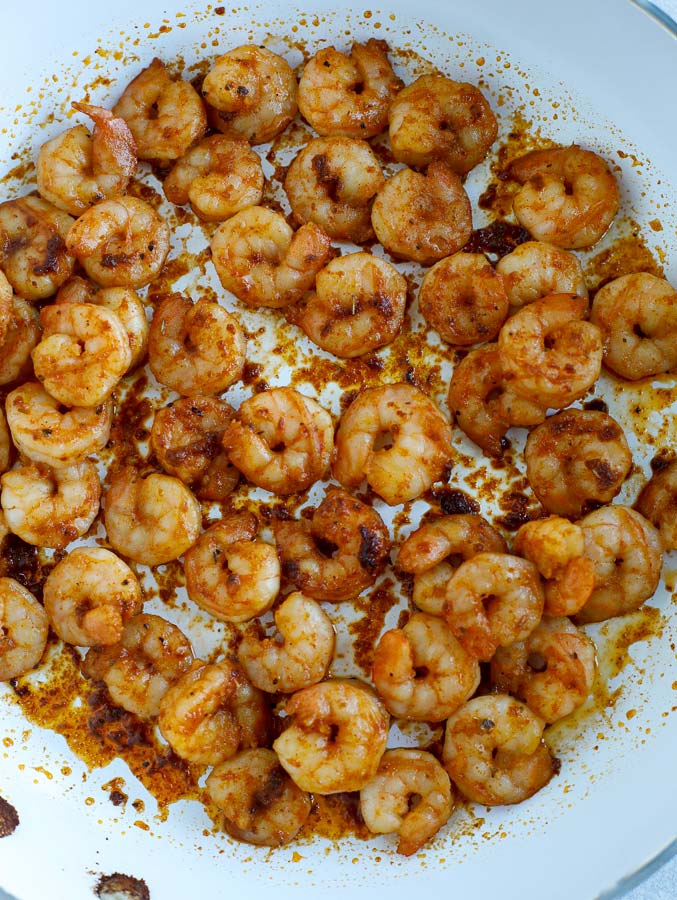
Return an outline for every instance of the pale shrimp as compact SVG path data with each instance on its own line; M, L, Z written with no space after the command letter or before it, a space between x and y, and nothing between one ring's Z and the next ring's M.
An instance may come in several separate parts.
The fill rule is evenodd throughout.
M120 554L145 565L156 566L178 558L197 541L201 526L201 511L199 503L188 488L181 481L168 475L153 473L144 478L128 465L111 478L103 501L105 526L110 544Z
M398 833L398 853L409 856L421 849L439 830L448 820L454 807L450 780L443 767L431 753L417 749L399 748L385 751L376 774L360 792L360 813L369 831L378 834Z
M0 473L4 473L9 469L12 459L14 450L6 417L3 409L0 405ZM3 528L7 525L3 522L3 527L0 527L0 544L3 536Z
M260 204L263 194L264 178L260 156L243 140L232 139L223 135L213 135L203 139L191 149L176 163L163 183L163 189L168 201L178 205L190 204L196 215L204 221L213 222L223 221L243 209Z
M8 384L31 375L32 366L31 353L40 340L41 332L39 315L36 309L27 301L17 296L12 296L9 314L3 322L4 333L0 341L0 385Z
M617 183L606 162L594 152L584 150L576 145L531 152L513 161L508 168L508 175L523 186L514 197L513 208L519 222L535 239L566 249L580 249L592 246L602 237L615 217L619 204L619 191Z
M632 466L632 457L623 429L612 417L602 411L570 409L552 416L529 434L524 451L527 477L534 493L548 512L574 519L578 518L593 506L610 502L618 493Z
M443 753L444 766L452 781L468 799L486 806L521 803L547 784L557 770L553 759L542 737L545 722L524 704L505 694L493 694L472 699L447 721Z
M142 608L143 599L137 578L129 567L113 553L101 547L78 547L64 558L51 570L44 584L43 600L52 628L63 641L79 646L102 646L116 644L122 637L125 626Z
M222 824L225 831L238 840L261 846L279 847L289 843L302 828L311 812L311 796L296 785L282 767L275 752L264 747L241 752L213 769L206 781L206 790L211 800L222 811Z
M333 475L346 488L357 488L365 479L372 489L390 505L396 505L418 497L440 478L453 457L451 426L444 415L430 398L417 388L406 383L397 383L362 390L342 417L337 431ZM378 447L378 440L387 440L390 436L393 445Z
M338 680L328 680L296 692L286 701L285 710L289 724L273 745L281 764L298 786L304 790L322 795L340 792L361 790L375 775L386 747L389 723L389 716L381 702L368 687L357 682Z
M238 320L217 302L202 297L195 303L184 294L170 294L156 308L150 325L148 349L149 366L158 381L181 394L190 396L220 394L241 377L245 361L246 341Z
M342 359L361 356L390 343L399 334L404 320L407 291L406 279L391 264L366 252L346 254L333 260L317 274L315 290L297 305L288 308L287 318L299 326L316 345Z
M73 108L89 117L95 123L91 134L84 125L75 126L47 142L40 149L36 166L36 176L39 193L50 203L76 217L97 202L124 194L130 179L136 172L137 164L136 144L128 125L123 118L116 116L107 109L83 103L72 103Z
M170 248L170 234L169 227L152 206L134 197L125 196L116 199L103 201L87 209L71 227L66 238L66 247L76 256L90 278L103 287L120 287L141 288L149 283L160 273Z
M134 78L127 87L113 109L114 114L121 117L127 122L135 141L139 158L166 163L182 156L188 148L203 136L208 126L204 106L196 90L189 82L172 79L161 60L154 58L151 63Z
M472 231L472 212L470 202L460 178L444 162L433 162L428 167L425 174L405 168L388 179L375 198L372 208L372 224L377 237L385 249L394 256L429 265L460 250L469 239Z
M464 175L483 160L497 136L497 120L487 100L478 88L468 83L456 82L439 73L422 76L402 90L391 106L389 114L390 141L395 158L412 166L422 167L440 159L459 175Z
M655 471L650 480L644 487L635 504L636 510L652 523L659 531L665 550L672 550L677 549L677 462L673 461Z
M263 47L250 45L237 47L218 57L205 77L202 86L202 95L209 106L209 120L213 127L232 138L243 138L255 144L268 142L285 129L297 112L297 81L292 69L284 58Z
M511 308L519 308L533 301L552 294L566 293L588 298L588 292L580 261L574 254L541 241L528 241L519 245L510 253L502 257L496 264L496 272L501 274Z
M326 675L333 660L335 641L335 634L331 620L318 603L297 591L288 595L274 611L275 624L278 634L262 639L254 629L246 632L238 648L238 658L248 677L254 686L269 693L292 693L320 682Z
M302 591L314 599L336 602L356 597L363 590L373 584L386 565L390 549L390 540L387 528L376 510L337 487L331 486L310 520L304 517L297 520L285 519L274 519L273 527L283 574Z
M207 529L186 553L184 563L187 591L191 600L221 621L241 623L263 614L273 605L280 588L280 566L274 546L256 538L258 527L257 519L250 511L229 514Z
M390 713L399 718L418 721L439 722L446 719L475 693L480 681L479 661L464 650L443 619L423 612L413 614L404 627L385 631L374 649L372 677L375 686Z
M329 467L334 444L333 423L330 415L314 400L289 387L265 390L241 404L238 416L225 431L222 441L231 462L252 483L274 493L285 495L305 490L324 476Z
M593 687L597 669L595 646L592 640L575 626L568 618L544 617L534 631L523 641L498 649L490 664L491 681L500 691L509 693L526 703L533 712L547 723L552 723L568 715L584 703Z
M4 474L0 479L2 486L0 499L7 526L24 541L35 546L62 549L73 540L86 534L99 510L101 487L96 465L87 460L76 465L54 469L41 464L22 465Z
M249 306L280 308L301 299L306 292L312 289L317 274L334 255L329 238L316 224L308 223L294 232L281 214L267 208L257 206L241 211L219 226L211 241L212 262L223 287Z
M36 666L40 661L44 652L48 636L49 624L48 617L43 607L30 591L13 578L1 577L0 582L0 682L20 677Z
M330 137L311 140L293 160L285 177L284 186L295 220L301 224L313 222L321 227L331 238L349 240L358 243L374 238L371 220L371 207L373 199L385 182L379 161L374 152L366 141L345 137Z

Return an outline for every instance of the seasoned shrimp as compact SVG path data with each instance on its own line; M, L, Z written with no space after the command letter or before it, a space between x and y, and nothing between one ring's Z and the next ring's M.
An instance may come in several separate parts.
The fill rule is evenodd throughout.
M36 167L37 187L43 198L76 217L97 202L124 194L130 179L137 170L137 154L135 141L125 120L106 109L84 103L72 103L73 108L83 113L93 121L94 127L91 134L85 126L79 125L67 130L43 145L39 152Z
M327 673L333 659L335 643L335 634L331 620L318 603L299 592L293 592L275 610L275 624L279 635L262 639L253 629L245 634L238 648L238 658L250 681L258 688L269 693L293 693L321 681Z
M44 584L43 602L52 627L60 638L66 642L80 646L101 646L115 644L121 639L125 626L141 609L143 601L139 584L132 570L112 552L100 547L81 547L75 549L52 569Z
M632 456L622 428L612 417L602 411L570 409L550 417L529 434L524 451L527 478L536 496L548 512L574 519L579 517L593 505L610 502L619 491L632 465Z
M510 163L508 175L523 185L513 199L513 209L519 222L535 239L566 249L578 249L592 246L603 236L615 216L619 205L619 192L617 183L606 162L596 154L574 145L531 152Z
M377 237L386 250L394 256L415 261L424 265L429 265L460 250L467 243L472 231L472 212L470 202L459 177L443 162L432 162L424 174L405 168L388 179L375 198L372 208L372 224Z
M113 109L114 114L121 117L127 122L135 141L139 158L164 163L181 157L189 147L203 136L206 130L207 122L204 106L193 85L185 81L172 79L163 63L155 57L150 64L131 81Z
M334 443L332 418L317 402L293 389L285 387L266 390L245 401L240 408L237 420L233 421L225 431L222 441L231 462L252 483L274 493L285 495L305 490L324 476L329 466Z
M331 486L309 522L305 517L298 520L276 519L273 524L283 575L311 598L335 602L356 597L361 591L373 584L388 560L390 541L388 531L382 519L374 509L337 487ZM336 551L322 553L322 547Z
M223 221L243 209L260 204L263 195L264 177L260 157L245 140L232 139L222 135L213 135L203 139L191 149L176 163L163 183L163 189L168 201L178 205L190 204L196 215L202 220L212 222Z
M383 385L361 391L344 414L337 430L333 475L344 487L357 488L365 478L371 488L390 505L396 505L418 497L441 477L453 455L451 428L446 418L433 401L417 388L405 383ZM377 441L388 434L392 439L392 445L377 449Z
M286 701L285 710L289 724L273 745L281 764L298 786L304 790L323 795L340 792L361 790L375 775L386 747L389 722L388 713L372 691L360 683L338 680L328 680L296 692Z
M363 355L390 343L401 330L404 318L407 293L407 281L391 264L366 252L361 252L339 257L328 264L317 274L315 291L297 305L288 308L287 318L299 326L316 345L340 358L352 358Z
M200 505L191 492L180 480L167 475L153 473L144 478L128 465L112 477L104 498L104 522L110 544L117 552L137 562L151 566L159 565L178 558L197 541L201 525Z
M30 303L16 296L12 296L8 316L2 322L4 333L0 341L0 385L9 384L22 378L29 377L31 373L31 353L40 340L41 331L39 313Z
M184 395L220 394L241 377L245 361L246 341L237 319L218 303L202 297L194 305L191 299L181 294L171 294L164 299L156 309L150 326L148 350L150 368L159 382Z
M206 781L206 789L210 799L221 809L223 816L222 824L225 831L236 839L257 845L279 847L289 843L301 829L310 814L312 806L310 795L298 787L280 765L277 755L270 749L258 748L241 752L213 769Z
M0 682L20 677L38 664L44 652L48 636L49 624L48 617L42 605L23 585L11 578L4 577L0 579Z
M71 227L66 238L66 247L76 256L90 278L103 287L123 287L140 288L150 283L159 273L163 266L170 247L170 236L169 227L152 206L134 197L125 196L112 200L103 201L87 209Z
M329 238L318 226L312 223L302 226L295 234L281 214L267 208L257 206L241 211L219 226L211 240L211 251L214 267L223 287L249 306L280 308L301 299L306 292L312 289L317 274L334 255Z
M2 486L0 500L8 529L28 543L36 546L60 549L87 532L98 513L101 487L96 467L91 461L85 461L72 466L53 469L41 464L23 465L4 474L0 479Z
M555 772L554 760L542 738L544 722L524 704L505 694L493 694L472 699L447 721L443 754L444 766L451 779L463 794L472 801L488 806L519 803L529 798L548 783Z
M429 839L433 837L448 820L454 807L449 777L442 766L432 754L422 750L399 748L385 751L376 774L360 792L360 812L366 826L372 833L383 834L398 833L398 853L409 856L420 850Z
M192 601L222 621L240 623L261 615L273 605L280 588L280 565L274 547L256 538L257 522L255 516L247 511L226 516L204 532L186 553L184 563L187 591Z
M455 638L447 624L441 618L421 612L413 614L404 627L385 632L375 647L372 674L374 684L390 713L399 718L419 721L438 722L445 720L460 706L475 693L480 681L480 668L477 659L467 653Z
M519 245L510 253L502 257L496 264L496 272L501 274L511 308L519 308L533 301L552 294L566 293L588 298L588 292L580 261L574 254L541 241L528 241Z
M666 550L672 550L677 549L677 462L673 461L654 472L650 480L645 486L635 504L636 510L652 523L660 533L661 539Z

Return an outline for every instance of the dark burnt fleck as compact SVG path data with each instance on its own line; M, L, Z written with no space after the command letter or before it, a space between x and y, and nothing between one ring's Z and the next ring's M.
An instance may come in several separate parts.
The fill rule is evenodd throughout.
M118 790L114 790L110 792L109 797L110 802L115 806L120 806L125 804L128 800L128 796L122 792Z
M338 202L339 198L339 191L341 187L341 179L333 173L330 168L327 156L324 154L316 154L311 161L311 167L316 177L318 186L323 188L329 199L333 202Z
M65 251L65 244L62 238L57 233L49 237L46 247L44 260L39 264L33 267L33 273L38 276L58 272L59 266L59 255Z
M283 576L290 581L295 582L300 578L301 574L300 568L297 562L292 560L282 560L281 568Z
M528 231L521 226L501 220L497 220L485 227L474 231L463 249L465 252L478 253L486 253L494 255L500 258L512 252L517 246L531 240Z
M8 534L2 545L2 566L0 570L7 577L13 578L33 593L40 599L42 595L42 587L52 565L43 565L38 548L25 542L15 534Z
M378 530L370 529L362 524L359 529L361 540L358 557L361 566L366 569L373 571L377 569L382 565L386 549L384 542L382 533Z
M480 725L483 731L490 731L496 726L493 720L486 718L481 721Z
M263 786L253 794L249 812L254 816L260 813L265 813L273 803L281 798L285 790L287 775L282 767L278 764L269 774Z
M585 466L594 476L597 483L601 489L605 489L609 488L615 484L617 480L617 473L607 460L603 459L591 459L585 461Z
M119 873L114 873L110 875L102 875L94 888L94 894L102 900L150 900L150 893L145 880Z
M583 405L586 410L599 411L603 412L608 413L608 405L603 399L599 398L593 398L583 404Z
M529 510L529 499L526 495L513 491L507 493L501 501L501 505L502 509L506 510L505 514L496 518L497 524L509 531L516 531L524 524L539 516L539 512Z
M562 765L561 760L557 757L552 757L552 761L553 775L557 775L560 773Z
M0 838L8 837L15 831L19 824L20 819L16 808L6 800L0 796Z
M674 455L672 451L665 449L661 449L652 459L650 463L651 468L654 473L657 473L667 468L674 460Z
M431 492L432 497L439 505L441 510L444 515L462 514L476 514L480 512L480 506L478 502L460 489L447 487L434 488Z

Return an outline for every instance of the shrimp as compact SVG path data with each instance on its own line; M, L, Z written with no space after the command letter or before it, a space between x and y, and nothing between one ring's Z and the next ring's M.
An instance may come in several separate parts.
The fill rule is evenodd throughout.
M297 112L297 83L293 71L284 58L265 48L251 45L234 48L218 58L205 77L202 87L202 95L209 106L209 120L211 125L231 138L243 138L254 144L267 143L286 128Z
M248 399L241 405L237 419L230 424L223 435L222 442L231 462L252 483L271 492L284 495L305 490L324 476L329 466L334 443L332 418L317 402L293 389L285 387L266 390Z
M417 388L406 383L384 385L363 390L351 404L341 419L337 433L333 475L346 488L357 488L365 478L372 489L390 505L396 505L418 497L440 478L453 457L451 426L444 415L430 398ZM392 437L392 445L377 449L377 441L384 436Z
M588 292L580 261L574 254L541 241L528 241L519 245L510 253L502 257L496 264L496 272L502 276L510 305L513 309L521 307L533 301L552 294L566 293L588 298Z
M593 561L595 573L595 587L588 601L576 615L575 621L580 624L600 621L635 610L654 594L659 582L663 559L663 546L660 534L654 526L637 511L627 507L618 505L604 507L589 514L580 522L585 538L585 555Z
M535 239L565 249L578 249L591 247L602 237L615 217L619 204L619 191L617 183L606 162L595 153L573 145L531 152L513 161L507 170L509 176L523 185L513 199L513 209L519 222Z
M200 505L188 488L179 480L168 475L153 473L143 478L132 467L126 466L112 477L104 498L104 522L109 541L114 550L136 562L151 566L157 566L180 557L197 540L201 525Z
M100 547L78 547L52 569L44 584L43 601L51 626L63 641L80 646L102 646L115 644L122 639L124 628L131 618L141 611L143 600L139 584L132 570L112 552Z
M621 426L609 415L601 411L572 409L553 415L529 434L525 448L526 474L533 491L548 512L573 519L578 518L593 505L610 502L619 491L632 466L632 456Z
M71 227L66 238L66 247L76 256L90 278L103 287L120 287L141 288L149 283L160 273L170 248L170 234L169 227L152 206L134 197L125 196L116 199L103 201L87 209Z
M320 682L326 675L333 659L335 643L335 634L331 620L318 603L298 591L288 595L275 610L275 623L278 633L272 638L261 639L254 629L246 632L238 648L238 658L250 681L258 688L269 693L292 693Z
M480 669L478 661L464 650L442 618L421 612L413 614L404 627L390 630L383 634L374 650L372 677L375 686L390 713L399 718L418 721L439 722L446 719L475 693L480 681Z
M432 754L418 749L397 748L385 751L375 775L360 792L360 813L369 831L378 834L389 834L394 832L399 835L398 853L409 857L421 849L439 830L448 820L454 807L450 781L444 769Z
M101 487L96 465L87 460L72 466L52 469L40 464L23 465L4 474L0 479L2 486L0 500L8 529L28 543L36 546L62 549L73 540L86 534L99 510Z
M496 138L498 129L496 117L483 94L474 85L453 81L440 73L422 76L402 90L392 104L389 113L389 129L391 146L396 160L417 167L423 167L440 159L459 175L464 175L482 161Z
M40 340L41 332L39 314L30 303L17 296L12 296L8 316L3 320L4 332L0 341L0 385L8 384L31 375L31 353Z
M159 382L184 395L219 394L241 377L245 361L246 341L238 320L218 303L202 297L194 305L191 299L181 294L170 294L156 308L150 327L148 351L150 368Z
M283 574L302 591L314 599L336 602L356 597L363 590L373 584L387 563L390 547L388 531L382 519L374 509L337 487L330 486L318 508L314 510L311 521L304 518L297 520L276 519L273 524Z
M447 721L443 753L443 761L445 769L462 794L472 801L488 806L519 803L529 798L548 783L556 771L555 762L542 738L544 722L524 704L505 694L493 694L472 699Z
M125 120L106 109L84 103L72 103L73 108L89 117L94 123L92 134L84 125L77 125L42 145L37 159L36 174L38 190L44 199L75 217L79 216L89 207L102 200L117 197L124 194L130 179L137 170L137 151L133 136Z
M191 600L221 621L241 623L263 614L273 605L280 588L280 566L274 546L256 539L257 521L251 512L239 512L226 516L204 532L186 553L184 563L187 591Z
M597 669L594 643L567 618L545 617L525 640L499 649L491 661L490 669L492 682L501 692L508 692L525 702L532 711L547 723L552 723L568 715L584 703L592 688Z
M206 781L206 790L210 798L219 808L223 815L222 823L225 831L236 839L257 845L279 847L289 843L297 834L306 822L312 807L310 795L298 787L280 765L277 755L270 749L258 748L241 752L213 769Z
M444 615L458 641L466 651L481 661L489 661L498 648L525 639L540 621L544 607L544 594L537 569L532 563L519 557L504 553L482 552L463 562L448 581Z
M316 345L342 359L359 357L388 344L399 334L404 320L407 291L407 281L391 264L366 252L347 254L334 260L317 273L315 293L308 295L299 305L288 307L287 318L299 326Z
M286 701L285 710L289 724L272 745L282 766L301 789L322 795L340 792L361 790L375 775L386 747L389 723L388 713L372 691L361 683L339 680L328 680L296 692Z
M164 193L169 201L178 205L190 204L193 211L202 221L215 222L223 221L245 208L258 205L263 197L264 176L260 157L245 140L228 138L222 135L213 135L203 139L176 162L163 184Z
M212 262L223 287L249 306L279 308L301 299L306 292L312 289L317 274L334 255L329 237L313 222L302 226L295 234L282 215L267 208L257 206L241 211L219 226L211 241Z
M163 63L155 57L150 64L131 81L114 107L112 112L126 121L135 141L139 158L165 163L183 156L190 146L203 137L207 127L207 120L204 106L197 92L189 82L172 79Z
M635 504L635 509L655 526L659 531L663 545L666 550L677 549L677 462L673 461L654 472L650 480L644 487Z
M49 627L48 617L43 607L30 591L14 579L3 576L0 580L0 682L17 678L31 670L40 662L46 646Z
M601 331L596 325L584 320L588 305L586 299L564 294L554 294L531 303L509 318L499 333L498 342L501 363L506 373L514 379L512 385L515 391L535 403L555 408L565 407L584 395L600 375L603 350Z
M367 139L375 136L386 128L388 121L388 109L403 84L393 71L388 59L388 44L383 40L369 39L366 44L353 43L349 57L333 47L323 48L308 61L300 78L298 100L300 113L320 135L333 135Z
M374 235L371 223L371 207L373 199L385 182L379 161L369 144L365 141L347 137L332 137L312 139L292 161L284 180L284 188L295 219L301 224L313 222L332 238L349 240L358 243L370 240Z
M469 239L472 231L472 212L470 202L460 178L444 162L432 162L424 174L408 169L403 169L387 180L377 194L372 207L372 225L378 239L385 249L394 256L429 265L460 250Z

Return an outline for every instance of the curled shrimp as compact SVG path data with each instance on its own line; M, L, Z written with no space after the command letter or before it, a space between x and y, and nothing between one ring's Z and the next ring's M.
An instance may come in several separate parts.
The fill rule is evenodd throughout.
M677 465L674 461L653 472L650 480L644 487L635 504L636 510L653 524L660 533L661 539L666 550L677 549Z
M44 652L48 636L49 624L48 616L43 607L30 591L13 578L1 577L0 582L0 681L7 681L21 676L36 666L40 661Z
M0 339L0 385L8 384L31 375L31 353L40 340L41 333L39 313L29 302L17 296L11 296L11 289L7 313L0 325L0 329L3 333Z
M541 241L528 241L519 245L510 253L502 257L496 264L496 273L501 274L511 308L519 308L533 301L552 294L566 293L588 298L588 292L580 261L574 254Z

